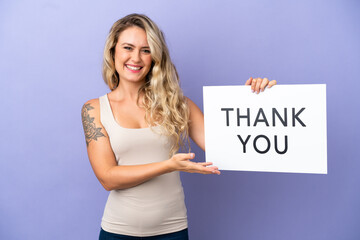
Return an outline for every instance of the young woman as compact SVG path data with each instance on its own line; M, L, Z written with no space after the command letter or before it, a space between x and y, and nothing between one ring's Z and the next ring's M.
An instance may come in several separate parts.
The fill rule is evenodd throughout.
M197 163L189 160L194 159L194 153L176 154L180 147L189 142L190 136L201 149L205 150L204 137L204 121L202 112L190 99L184 96L179 86L179 78L171 59L162 33L154 22L144 15L131 14L115 22L111 29L105 45L103 67L103 79L112 91L98 98L87 101L82 107L82 120L85 133L88 154L90 162L96 176L104 188L110 192L105 208L102 220L99 239L188 239L186 207L184 203L184 195L178 171L206 174L220 174L218 168L210 163ZM277 83L264 78L250 79L245 83L252 86L252 90L258 93Z

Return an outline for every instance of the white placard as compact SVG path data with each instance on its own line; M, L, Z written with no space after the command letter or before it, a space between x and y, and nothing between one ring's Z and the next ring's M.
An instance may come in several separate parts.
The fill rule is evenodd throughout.
M277 85L258 94L251 92L250 86L203 86L205 126L205 143L206 161L211 162L221 170L260 171L269 172L312 173L327 174L327 146L326 123L326 84L315 84L311 85Z

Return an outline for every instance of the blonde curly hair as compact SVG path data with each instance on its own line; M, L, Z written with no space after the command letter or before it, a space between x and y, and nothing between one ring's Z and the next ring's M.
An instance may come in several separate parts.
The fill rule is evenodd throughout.
M136 26L144 30L146 33L152 59L152 65L146 77L145 82L139 89L138 100L141 92L144 96L142 104L146 111L145 116L146 122L151 126L154 124L160 125L164 135L171 136L174 141L169 156L171 156L179 150L180 146L185 147L185 142L190 152L189 132L189 109L185 98L179 84L179 77L175 67L171 60L164 36L156 24L149 18L142 14L130 14L120 19L114 23L107 38L104 50L102 75L105 82L112 91L117 88L120 80L115 68L115 63L114 59L115 53L115 47L121 32L130 27Z

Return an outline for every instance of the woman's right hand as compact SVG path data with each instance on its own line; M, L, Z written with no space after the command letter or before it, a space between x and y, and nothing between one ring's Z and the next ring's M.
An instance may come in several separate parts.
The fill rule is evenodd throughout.
M180 171L192 173L211 174L216 174L220 175L220 172L216 166L210 166L213 164L210 162L193 162L188 159L192 159L196 156L195 155L194 153L180 153L174 155L168 160L171 171Z

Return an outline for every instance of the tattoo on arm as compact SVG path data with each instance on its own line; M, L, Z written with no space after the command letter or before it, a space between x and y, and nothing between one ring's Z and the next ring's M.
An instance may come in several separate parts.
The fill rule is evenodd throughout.
M90 116L88 112L93 109L95 109L89 104L85 104L82 109L82 121L85 135L87 147L92 140L98 141L96 140L100 137L105 137L105 136L101 131L102 128L101 127L97 128L94 122L94 118Z

